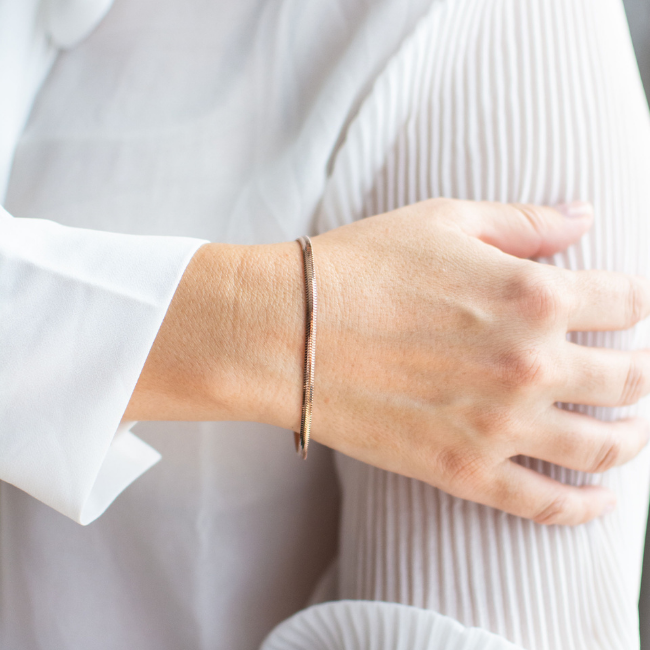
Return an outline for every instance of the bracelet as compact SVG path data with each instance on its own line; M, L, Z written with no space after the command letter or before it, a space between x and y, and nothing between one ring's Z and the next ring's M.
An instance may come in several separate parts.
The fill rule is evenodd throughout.
M307 458L312 416L314 381L315 351L316 322L317 312L317 290L313 257L313 249L309 236L302 236L296 240L300 243L303 253L306 296L306 328L302 415L301 420L300 433L294 432L296 451L303 459Z

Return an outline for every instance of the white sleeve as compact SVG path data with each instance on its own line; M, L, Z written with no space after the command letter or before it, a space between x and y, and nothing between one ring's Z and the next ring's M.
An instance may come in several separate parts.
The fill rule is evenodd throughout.
M120 422L140 373L183 272L195 251L206 241L192 238L123 235L66 227L47 220L13 218L0 207L0 478L18 487L83 525L95 520L127 485L158 460L160 455L130 432L133 422ZM38 89L47 74L59 48L72 46L92 30L109 8L112 0L0 0L0 204L5 190L15 147Z
M179 237L142 237L71 228L40 219L15 219L0 208L0 479L13 484L83 525L95 520L125 487L160 459L158 454L129 431L134 422L120 422L150 349L187 264L204 240ZM15 147L35 96L60 48L71 47L93 30L111 5L111 0L0 0L0 204L4 195Z
M124 235L63 226L47 220L14 218L0 208L0 478L18 487L83 525L95 520L127 485L158 460L158 454L128 431L133 422L119 424L184 269L197 249L207 241L194 238Z

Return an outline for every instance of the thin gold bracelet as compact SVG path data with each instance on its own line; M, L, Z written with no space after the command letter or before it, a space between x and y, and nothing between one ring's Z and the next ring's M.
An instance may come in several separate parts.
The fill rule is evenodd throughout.
M296 240L300 243L303 253L306 296L306 321L305 354L302 414L301 420L300 433L294 432L296 452L304 459L306 459L309 445L312 417L314 382L315 350L317 307L317 289L314 264L312 243L308 236L302 236Z

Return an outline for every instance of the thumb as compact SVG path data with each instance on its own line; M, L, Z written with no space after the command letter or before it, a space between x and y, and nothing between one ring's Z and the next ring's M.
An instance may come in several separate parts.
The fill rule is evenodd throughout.
M589 202L575 202L559 205L554 208L527 204L506 204L494 202L475 202L466 213L467 219L459 224L466 233L498 248L504 252L518 257L525 258L550 255L563 250L580 239L593 223L593 207Z

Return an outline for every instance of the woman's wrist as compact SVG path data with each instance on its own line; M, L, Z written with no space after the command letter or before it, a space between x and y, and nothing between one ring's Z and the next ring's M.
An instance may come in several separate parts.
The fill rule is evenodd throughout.
M297 430L300 424L304 343L304 287L300 246L295 241L279 244L251 246L208 244L199 249L186 269L156 338L124 417L135 420L245 420L262 422Z
M304 362L305 320L305 291L302 254L299 243L292 241L279 244L243 247L242 253L241 274L234 284L234 301L238 311L232 322L235 327L246 327L247 335L239 340L233 353L250 392L241 402L238 419L268 423L297 431L300 427ZM233 380L237 383L237 376L233 373Z

